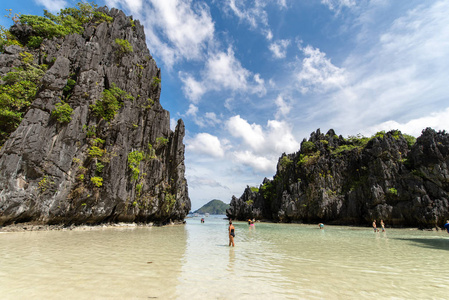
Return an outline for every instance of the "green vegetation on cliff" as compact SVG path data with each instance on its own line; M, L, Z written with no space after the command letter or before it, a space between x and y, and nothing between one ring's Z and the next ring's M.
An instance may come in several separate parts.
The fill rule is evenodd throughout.
M209 202L193 213L196 213L203 214L207 213L217 215L222 215L226 214L226 209L229 208L229 204L224 203L223 201L214 199Z
M0 147L4 144L8 137L19 125L30 106L42 84L41 80L48 66L40 61L30 53L33 49L39 48L44 40L76 33L83 34L85 24L92 23L111 22L113 18L102 12L96 10L98 5L91 3L79 2L76 7L63 9L56 15L44 10L44 16L13 14L10 9L8 18L13 19L14 25L8 30L0 25L0 53L4 52L6 47L15 45L23 48L23 52L19 53L21 65L15 67L1 78L2 82L0 86ZM71 118L71 108L67 103L61 102L51 114L59 123L68 123ZM70 92L74 84L73 80L69 79L66 92ZM107 111L100 111L105 113L107 118L112 118L115 113ZM29 28L28 32L22 28ZM114 87L110 90L114 91Z
M108 22L112 21L113 18L101 12L96 11L97 5L93 3L78 2L77 7L62 9L56 16L44 9L44 16L28 15L15 14L14 16L11 16L12 12L10 11L10 17L14 22L16 24L27 25L33 30L33 34L25 37L18 37L10 32L5 31L0 42L0 49L5 45L18 44L25 45L30 48L38 48L45 39L50 39L54 37L61 37L75 33L82 34L84 31L84 25L91 22L95 23Z
M304 139L298 152L281 156L278 162L277 171L272 180L265 178L259 190L248 187L240 198L233 197L227 214L228 218L243 220L250 218L267 219L279 222L302 222L313 223L322 222L338 224L370 224L373 219L382 219L392 225L406 226L432 227L441 225L442 220L449 218L449 187L447 178L449 161L449 135L444 131L438 133L427 127L418 139L397 130L376 132L371 138L360 135L345 138L336 135L332 129L323 135L319 130L312 133L308 141Z
M16 129L22 120L24 115L28 110L39 88L40 81L46 69L45 65L40 66L34 63L33 62L34 56L26 51L19 54L21 62L20 66L15 67L2 78L3 83L0 87L0 147L4 143L10 134L12 132Z

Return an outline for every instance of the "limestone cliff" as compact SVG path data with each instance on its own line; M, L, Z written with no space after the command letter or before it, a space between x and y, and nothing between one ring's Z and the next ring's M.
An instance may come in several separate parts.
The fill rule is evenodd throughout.
M0 225L23 222L32 222L46 224L97 224L105 222L164 222L183 220L191 207L185 176L183 137L185 133L184 123L179 119L174 133L170 128L170 113L163 109L159 101L161 87L160 72L146 45L143 25L120 11L104 8L97 9L108 19L84 24L84 32L44 40L37 48L6 46L0 57L0 74L3 84L7 83L5 77L19 66L45 67L44 72L37 85L37 91L17 128L7 138L0 151ZM19 23L9 29L22 44L32 41L33 27ZM62 106L70 112L70 119L60 119Z
M444 132L436 132L428 127L415 142L408 140L399 131L381 132L370 139L361 137L348 139L336 135L332 129L324 135L318 130L311 135L308 141L304 140L301 145L301 150L294 154L282 155L278 162L276 174L272 180L266 179L259 188L247 188L240 198L233 197L227 212L228 218L245 220L252 217L282 222L299 222L314 223L323 222L335 224L371 224L373 219L382 219L392 226L432 227L442 226L449 217L449 135Z

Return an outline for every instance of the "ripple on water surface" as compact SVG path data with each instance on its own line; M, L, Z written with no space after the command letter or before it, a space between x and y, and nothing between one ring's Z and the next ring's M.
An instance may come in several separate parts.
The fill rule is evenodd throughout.
M3 299L140 299L156 298L161 299L243 299L253 298L262 299L371 299L375 297L406 299L446 299L449 294L449 266L447 256L449 252L449 234L442 232L428 232L404 229L388 229L386 233L373 233L370 228L327 226L322 230L310 225L257 223L254 229L244 222L234 222L236 229L236 248L228 247L228 225L226 219L210 216L203 225L198 218L187 219L187 225L148 228L102 229L87 231L65 231L13 233L0 234L0 293Z

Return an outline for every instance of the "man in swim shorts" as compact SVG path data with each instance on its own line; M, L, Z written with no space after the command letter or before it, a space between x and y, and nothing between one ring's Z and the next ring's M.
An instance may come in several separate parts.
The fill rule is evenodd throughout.
M377 228L376 221L375 219L372 224L372 226L374 230L374 232L377 232Z
M234 243L235 232L235 228L232 224L232 221L229 221L229 228L228 226L229 234L229 246L231 246L232 244L233 248L235 246Z

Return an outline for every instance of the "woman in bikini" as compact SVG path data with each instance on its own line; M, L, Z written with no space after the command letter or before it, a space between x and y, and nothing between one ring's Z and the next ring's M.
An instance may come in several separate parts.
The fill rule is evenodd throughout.
M232 221L229 221L229 229L228 227L229 233L229 245L230 247L232 243L233 248L235 246L234 243L235 232L235 228L232 224Z

